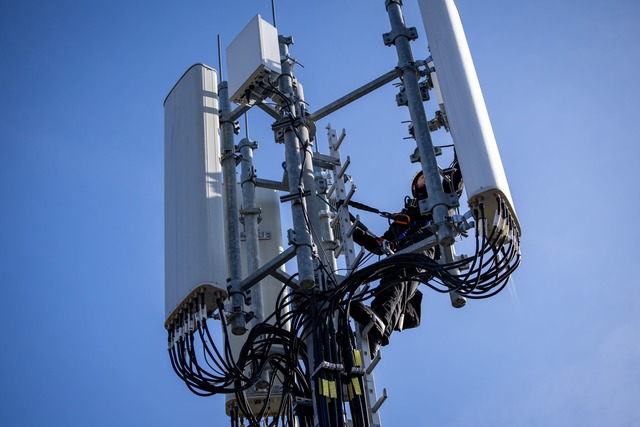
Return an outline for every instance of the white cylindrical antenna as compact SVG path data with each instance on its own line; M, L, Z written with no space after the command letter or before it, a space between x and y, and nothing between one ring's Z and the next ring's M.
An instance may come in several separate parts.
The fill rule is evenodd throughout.
M494 202L496 195L505 200L519 229L508 184L487 110L460 17L454 0L418 0L426 34L453 139L462 172L469 201L484 200L487 210L492 212L495 208L486 205Z

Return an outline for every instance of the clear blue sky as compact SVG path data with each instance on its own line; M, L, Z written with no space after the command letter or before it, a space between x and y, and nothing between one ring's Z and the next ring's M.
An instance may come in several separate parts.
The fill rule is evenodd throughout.
M163 321L163 100L179 76L195 62L217 66L216 35L220 33L225 47L256 12L270 19L270 1L0 1L0 222L3 226L0 241L0 426L137 426L226 425L221 398L200 398L190 393L172 371L166 354ZM454 311L445 296L426 294L422 327L396 335L377 371L378 388L387 387L390 397L382 408L383 425L482 426L640 426L640 339L640 280L635 277L638 199L639 126L640 6L636 1L457 1L523 229L523 264L514 276L514 290ZM296 69L312 111L396 66L394 51L383 45L381 34L390 30L382 0L302 2L278 0L279 32L295 37L292 55L306 67ZM407 162L413 143L404 140L408 112L394 106L395 89L390 86L328 118L334 127L349 131L344 151L351 155L359 200L392 212L400 206L415 168ZM262 143L257 155L259 176L272 179L283 154L270 140L269 121L251 112L251 136ZM428 56L415 0L405 0L408 25L419 27L420 39L413 44L416 57ZM382 229L385 224L371 217L372 229Z

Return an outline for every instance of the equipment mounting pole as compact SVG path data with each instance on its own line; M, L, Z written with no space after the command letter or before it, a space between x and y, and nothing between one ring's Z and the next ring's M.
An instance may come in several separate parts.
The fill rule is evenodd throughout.
M438 167L419 84L419 75L410 44L410 37L415 39L415 29L406 28L402 11L402 0L386 0L386 6L391 26L391 32L385 35L386 43L395 45L398 58L398 66L405 91L409 110L415 134L415 138L426 183L429 202L432 207L432 214L437 227L437 235L441 245L450 246L454 243L454 230L448 221L450 198L446 195L442 186Z
M231 327L233 335L243 335L246 331L246 321L244 311L244 295L239 286L241 281L242 273L240 238L240 225L237 207L238 206L236 180L236 162L234 140L234 123L229 119L230 109L230 103L228 95L228 84L224 80L219 86L220 118L222 155L221 160L225 193L226 209L228 268L228 274L229 278L228 289L230 297L232 313L230 319Z
M415 29L406 27L402 10L402 0L386 0L386 6L391 26L391 32L384 35L386 45L395 44L397 55L399 60L398 65L405 92L418 150L422 169L425 179L428 195L428 205L426 211L431 210L434 221L437 227L436 233L445 262L452 262L455 258L454 247L455 235L453 227L449 220L450 210L453 206L451 197L445 193L441 183L441 179L427 120L420 87L418 69L413 57L410 41L418 36ZM466 300L456 292L450 292L451 304L457 308L464 306ZM421 213L425 213L421 205Z
M314 266L315 251L310 228L315 221L308 220L313 215L317 217L317 211L311 210L309 200L313 200L315 207L315 184L308 132L299 132L303 126L299 126L300 113L304 106L304 102L300 97L301 93L294 88L293 61L289 55L289 45L293 43L292 38L279 35L279 40L281 67L282 71L279 80L279 91L282 98L282 115L290 120L291 125L284 128L285 157L290 193L292 197L291 203L293 228L293 236L290 236L291 244L297 247L297 263L300 287L312 292L316 285ZM309 364L312 372L316 367L314 344L315 332L307 340ZM312 377L310 377L314 414L314 425L319 427L319 415L316 388Z

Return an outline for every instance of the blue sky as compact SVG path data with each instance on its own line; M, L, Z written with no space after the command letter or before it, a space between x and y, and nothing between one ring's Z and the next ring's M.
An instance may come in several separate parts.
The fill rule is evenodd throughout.
M4 330L0 355L0 424L8 426L123 426L226 425L221 397L199 398L189 392L171 370L166 350L163 323L163 100L177 79L192 63L203 62L217 68L216 35L227 45L256 12L271 18L270 1L103 2L0 1L0 183L2 236L0 240L0 320ZM395 336L376 372L378 387L388 389L390 397L381 410L384 425L493 426L640 426L639 280L635 278L638 198L633 192L638 180L640 91L636 75L640 65L640 7L636 1L457 1L523 230L523 264L514 275L514 287L489 300L471 303L461 310L451 309L446 296L425 294L422 327ZM394 49L383 46L381 34L390 30L383 1L278 1L279 32L295 37L291 54L305 67L296 69L312 111L395 67ZM390 85L318 123L348 130L344 151L352 157L358 200L388 211L399 210L415 167L407 162L413 143L405 140L408 111L395 107L395 89ZM250 112L251 137L262 142L255 156L260 177L275 178L282 158L281 147L270 142L269 121L259 112ZM427 57L426 44L415 0L405 0L407 23L417 27L421 36L414 44L415 57ZM385 222L367 217L372 229L382 230ZM320 148L327 147L322 132L318 132Z

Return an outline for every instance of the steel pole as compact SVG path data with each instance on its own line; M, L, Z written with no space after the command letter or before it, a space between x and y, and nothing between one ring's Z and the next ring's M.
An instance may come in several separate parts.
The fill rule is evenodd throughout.
M391 26L391 31L390 35L393 39L399 61L398 65L407 98L407 102L414 131L422 169L424 174L428 193L429 204L432 208L432 213L437 229L437 235L441 245L450 247L454 242L454 235L453 228L447 220L449 213L450 198L444 191L431 138L419 84L419 76L410 44L409 31L405 24L402 12L402 0L386 0L386 6Z
M315 187L313 183L313 165L307 149L301 145L309 142L299 138L300 133L294 124L299 117L300 105L296 91L293 86L294 82L292 66L293 62L289 55L289 44L293 43L290 37L279 36L279 40L282 72L279 78L279 90L283 98L283 115L291 120L292 125L285 128L284 135L286 167L289 184L289 190L292 195L297 192L299 196L292 199L291 204L295 244L297 248L297 262L300 286L312 292L316 284L314 269L314 249L312 245L311 231L308 226L309 205L305 196L306 189L311 193L307 196L315 197ZM313 379L310 375L313 407L314 411L314 426L320 427L319 405L316 399L316 387ZM314 338L316 334L313 334L306 340L309 358L308 363L313 371L316 367ZM310 175L312 184L307 186Z
M240 141L239 145L239 149L241 157L241 183L243 204L240 212L244 219L247 268L247 274L250 275L257 271L260 266L260 257L259 240L258 221L260 213L260 209L256 205L255 193L256 183L256 178L253 160L253 152L257 147L257 143L250 141L248 136ZM264 318L261 287L259 284L249 291L251 294L251 307L256 323L262 322Z
M302 288L312 289L315 285L314 266L314 253L310 231L307 225L307 217L305 213L307 209L304 196L305 190L310 190L313 197L314 187L305 187L309 172L313 181L312 159L306 159L307 152L301 146L301 142L297 135L297 130L293 125L286 128L284 132L285 154L286 165L290 194L298 193L299 197L294 198L291 202L292 218L294 235L292 243L297 247L297 264L300 284ZM290 39L281 37L280 49L282 73L279 79L279 90L283 98L283 116L288 116L293 123L297 117L296 98L293 86L293 77L288 45ZM303 155L305 165L302 164Z
M220 119L222 155L221 160L225 193L225 202L227 234L227 245L228 287L231 303L231 313L230 322L232 333L239 336L246 332L246 320L244 314L244 294L240 288L242 272L240 238L240 225L237 205L238 207L236 180L236 171L234 137L234 123L230 119L230 106L227 82L221 82L219 86Z

